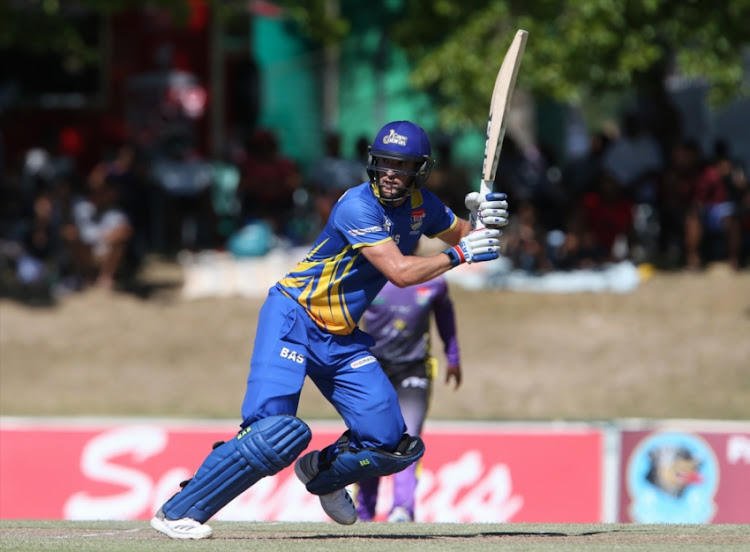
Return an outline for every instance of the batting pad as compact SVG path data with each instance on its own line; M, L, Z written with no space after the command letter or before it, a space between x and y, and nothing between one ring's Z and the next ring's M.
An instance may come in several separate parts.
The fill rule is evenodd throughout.
M389 452L374 448L355 450L349 448L348 441L339 440L337 444L337 452L332 460L319 463L319 473L305 485L309 492L316 495L325 495L346 487L351 484L368 478L384 476L400 472L423 456L425 449L423 441L418 437L410 436L405 434L395 451ZM327 456L322 452L320 456Z
M274 474L291 464L308 445L311 439L311 431L303 421L293 416L281 415L267 417L243 429L233 438L214 449L184 488L165 503L162 509L166 517L173 520L189 517L203 524L228 503L263 477Z

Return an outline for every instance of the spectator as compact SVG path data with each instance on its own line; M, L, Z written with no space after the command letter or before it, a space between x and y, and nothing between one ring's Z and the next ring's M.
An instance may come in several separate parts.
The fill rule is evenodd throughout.
M727 255L730 266L735 269L739 269L742 259L743 247L743 230L742 223L743 213L750 213L750 188L747 175L742 165L731 158L728 144L722 140L718 140L715 145L714 151L715 159L714 163L719 176L727 192L728 207L729 211L725 224L727 235Z
M537 210L531 202L525 201L520 205L507 233L507 240L505 246L505 254L512 262L514 267L529 273L547 272L553 268L545 250L545 231L541 226L537 218Z
M660 177L664 169L664 161L659 144L647 131L645 127L634 113L627 113L624 118L622 136L612 142L604 153L602 160L602 169L612 174L624 189L626 194L636 203L645 204L655 204L657 197Z
M99 178L95 174L88 182L88 196L74 201L72 210L73 220L63 228L63 237L69 250L74 275L83 287L93 285L99 288L110 290L114 288L115 281L123 267L123 262L133 234L132 226L127 216L118 204L119 196L117 184L110 178Z
M657 205L660 181L665 167L664 157L659 143L646 127L645 121L634 112L630 112L625 115L623 123L623 134L611 143L602 159L602 169L613 175L624 189L625 195L633 202L635 211L634 220L636 235L631 254L635 260L645 260L654 254L658 247Z
M289 226L295 206L294 195L301 185L301 176L296 163L281 154L276 134L269 130L258 130L250 136L247 149L247 157L240 171L240 180L237 190L243 224L258 219L264 220L270 224L275 234L289 236L291 232Z
M155 194L153 207L155 214L154 219L158 221L153 230L155 248L169 253L186 248L206 249L214 247L218 241L217 219L213 204L212 190L213 176L212 165L195 150L190 137L186 134L176 134L166 138L164 150L152 163L150 173L157 190Z
M527 148L526 154L533 164L536 177L533 187L533 192L531 200L537 212L536 216L542 228L546 231L561 229L564 225L564 218L563 214L567 203L562 175L556 153L549 144L542 144L537 148Z
M563 170L563 183L566 201L565 211L570 212L578 205L584 194L595 191L598 179L602 169L602 161L605 153L611 141L610 137L602 130L591 134L589 141L589 149L586 154L571 161Z
M323 156L311 166L307 179L307 185L313 197L314 206L319 218L319 223L321 227L326 224L332 208L343 192L368 180L364 165L360 162L355 162L344 158L341 153L341 139L339 134L335 132L327 132L325 138L325 151Z
M30 299L49 299L56 281L63 276L66 267L64 251L60 238L62 225L69 217L74 174L66 158L52 155L43 147L35 147L26 152L19 176L6 191L3 218L0 256L4 265L13 271L13 285L20 285L19 291Z
M686 245L686 219L700 172L700 166L701 154L700 147L695 140L689 139L678 142L673 145L668 165L663 175L660 191L658 208L660 233L658 251L664 266L668 268L685 265Z
M132 243L128 250L129 255L127 261L130 269L135 270L152 246L151 217L152 193L147 174L147 168L144 157L133 144L125 143L115 148L113 152L106 155L104 159L94 166L90 173L89 178L102 180L108 179L117 187L118 203L127 216L133 228L133 236Z
M427 187L437 195L459 216L463 218L468 218L469 214L464 204L464 198L472 189L466 171L453 163L453 145L451 139L445 136L437 144L437 157L440 161L434 167Z
M437 362L430 354L430 322L433 315L444 347L447 363L445 383L454 382L454 390L460 386L462 378L460 357L453 306L445 276L440 276L428 282L403 288L387 283L363 316L364 329L376 339L371 350L396 390L401 411L410 435L420 436L428 409ZM406 522L415 520L415 496L418 479L418 463L413 463L404 470L393 475L393 500L388 517L389 522ZM357 494L357 509L360 521L372 521L375 515L380 478L371 478L359 482Z
M725 170L726 159L717 160L713 163L703 163L700 149L696 151L698 170L692 191L691 202L685 217L685 243L686 267L691 270L696 270L704 266L706 262L719 256L714 249L716 243L714 238L720 236L734 246L736 237L731 231L733 205L729 196L730 188L726 185L722 175ZM735 266L736 264L738 251L733 251Z
M616 178L607 172L602 172L599 177L597 184L597 189L584 195L581 207L583 220L583 254L584 262L588 264L599 264L619 261L624 259L635 241L633 211L633 203L624 193ZM627 244L627 249L617 250L616 246L622 243Z
M57 279L61 269L59 212L56 207L54 191L40 186L32 203L30 217L15 228L22 233L13 243L14 247L6 247L6 251L10 253L14 263L16 280L22 294L29 298L50 299L53 281Z

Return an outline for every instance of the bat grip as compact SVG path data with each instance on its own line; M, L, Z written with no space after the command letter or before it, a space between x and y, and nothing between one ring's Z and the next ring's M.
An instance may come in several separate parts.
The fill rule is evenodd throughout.
M494 181L489 181L482 179L480 184L479 193L482 198L487 194L493 191ZM476 209L472 209L470 213L470 221L472 229L480 229L485 227L479 219L478 214Z

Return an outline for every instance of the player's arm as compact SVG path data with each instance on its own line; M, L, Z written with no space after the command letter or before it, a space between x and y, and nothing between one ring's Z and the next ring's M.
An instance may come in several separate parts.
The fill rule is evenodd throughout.
M456 239L458 244L436 255L426 256L403 255L394 242L389 240L370 246L363 247L362 252L366 259L382 273L390 282L399 287L406 287L422 283L432 279L463 263L482 262L498 258L500 249L499 240L500 230L486 228L474 230L461 237L460 233L467 229L461 224L462 230L457 230L458 224L446 234L450 235L449 239ZM461 221L467 225L468 221Z
M442 340L447 361L445 383L449 384L453 379L454 389L458 389L462 381L462 374L454 308L449 292L447 283L444 278L438 281L437 292L433 300L432 308L439 336Z
M362 253L368 261L384 275L390 282L399 287L406 287L422 283L432 279L450 270L452 265L448 255L442 253L430 256L403 255L395 243L391 239L375 245L362 247Z
M471 225L469 221L461 218L456 218L457 224L449 230L438 236L438 237L450 245L455 246L459 244L460 240L470 233L472 229Z
M500 249L499 238L501 231L497 228L485 228L474 230L468 220L456 218L456 224L438 236L452 247L437 255L425 256L403 255L395 243L391 240L384 241L375 245L362 247L362 252L366 259L378 269L390 282L399 287L405 287L422 283L432 279L465 262L471 263L492 260L498 258ZM507 217L503 222L507 224Z

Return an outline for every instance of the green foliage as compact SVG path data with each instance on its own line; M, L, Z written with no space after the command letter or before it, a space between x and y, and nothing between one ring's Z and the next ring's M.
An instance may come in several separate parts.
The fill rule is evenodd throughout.
M441 122L448 127L483 124L496 73L517 28L530 31L518 85L538 96L566 102L583 102L588 98L635 89L653 89L663 85L665 75L673 73L687 79L702 78L711 84L711 99L719 104L749 93L747 82L743 82L742 48L748 46L747 26L750 19L750 0L734 0L721 7L711 0L496 0L391 0L387 5L392 15L389 36L405 50L413 67L412 79L416 87L434 94L439 100ZM147 6L168 9L178 26L187 22L189 7L187 0L29 0L22 2L0 2L0 49L13 46L39 53L50 51L61 52L83 63L95 61L99 54L85 44L70 21L80 12L108 14ZM308 38L320 44L331 44L346 38L351 24L340 14L356 0L281 0L277 2ZM247 15L247 0L208 0L219 18Z
M667 74L676 73L684 78L702 78L712 84L711 98L716 102L725 102L748 92L747 84L743 83L741 51L748 44L747 25L750 20L750 0L736 0L721 8L711 1L630 0L626 2L614 0L531 0L524 2L509 0L415 0L408 3L407 14L398 22L393 37L406 50L414 66L413 77L415 85L440 95L441 120L451 127L467 122L479 125L486 116L487 103L499 66L517 28L524 28L530 32L518 84L536 95L567 102L582 102L585 98L618 91L661 87Z
M0 50L12 47L36 54L55 52L83 63L94 63L101 53L84 42L75 25L76 19L83 15L114 15L127 11L148 8L165 10L178 27L186 25L190 15L190 4L188 0L26 0L16 2L0 1ZM323 44L334 43L349 33L349 22L335 12L336 2L322 2L318 0L282 0L277 4L285 10L285 15L289 20L298 24L301 32L314 41ZM215 16L224 21L237 17L250 17L249 2L245 0L206 0Z
M162 7L170 11L177 25L185 25L190 12L188 4L182 0L27 0L23 2L0 2L0 51L11 47L37 54L52 52L63 54L67 58L75 58L82 63L89 63L95 61L101 53L85 43L75 25L76 20L87 15L110 15L130 9L136 9L146 6Z
M336 6L338 2L327 2L319 0L286 0L279 3L286 9L286 15L291 19L297 22L308 38L321 44L329 44L336 43L348 34L350 29L349 22L339 14Z

